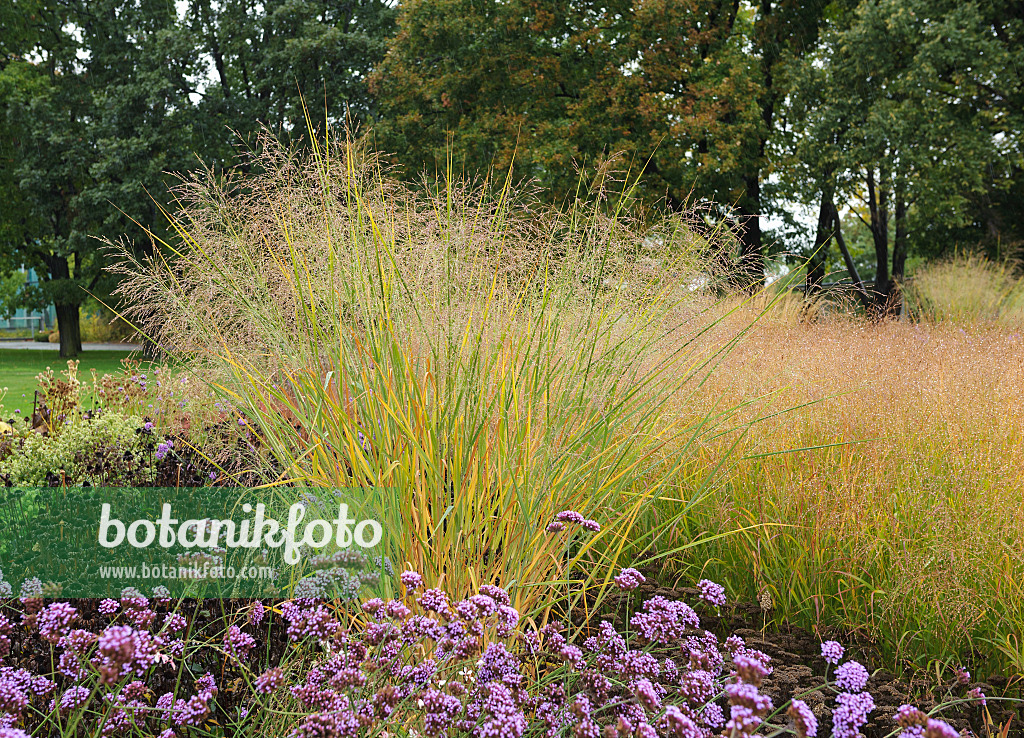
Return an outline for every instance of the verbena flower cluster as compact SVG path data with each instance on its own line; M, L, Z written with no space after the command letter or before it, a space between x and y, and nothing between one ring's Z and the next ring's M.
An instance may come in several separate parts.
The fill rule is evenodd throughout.
M604 620L574 641L565 625L551 620L537 630L526 627L504 588L484 584L476 594L455 602L441 589L427 588L419 572L401 572L399 599L365 599L354 611L321 599L301 598L274 603L236 601L220 619L199 603L172 600L159 590L148 597L134 589L125 590L119 599L46 602L35 584L21 587L22 597L3 602L0 626L0 736L61 735L61 725L101 736L137 734L170 738L209 734L203 726L216 725L238 734L275 719L289 738L371 735L399 725L429 738L454 734L485 738L537 736L710 738L715 735L750 736L764 726L812 738L818 735L818 718L802 699L778 706L760 689L772 672L771 659L733 635L723 642L704 629L690 604L654 595L638 606L623 633ZM864 667L851 660L836 669L834 684L839 692L832 721L835 738L854 738L874 708ZM905 706L897 716L904 738L947 736L948 725ZM50 656L20 663L10 660L31 639L37 639ZM627 568L616 578L629 589L643 576Z

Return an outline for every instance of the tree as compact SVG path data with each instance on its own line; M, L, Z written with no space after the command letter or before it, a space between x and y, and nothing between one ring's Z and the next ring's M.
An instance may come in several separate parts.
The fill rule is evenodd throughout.
M754 8L732 0L675 0L557 3L544 0L415 0L402 4L397 33L370 83L384 117L378 127L379 140L409 170L443 169L449 154L471 174L508 168L514 156L520 172L539 181L556 201L571 195L578 183L578 166L591 171L611 153L626 152L636 168L645 167L639 186L644 199L678 209L695 200L716 204L717 215L742 225L742 270L753 283L763 278L760 217L765 211L766 143L775 124L775 109L787 86L780 61L812 47L824 3L792 0L764 0Z
M870 232L875 253L875 284L871 294L872 309L883 313L898 310L898 284L904 279L907 255L933 221L961 223L969 219L972 199L987 190L986 172L1002 159L999 140L1019 138L1020 126L990 104L985 88L993 80L1005 79L1012 66L1007 49L976 4L917 0L864 0L851 9L833 4L830 25L817 52L804 62L796 73L800 79L791 100L792 135L789 141L792 158L788 174L791 193L807 196L806 181L812 181L821 195L815 248L826 247L825 231L840 232L836 199L848 205Z
M328 105L309 104L314 126L345 119L364 120L374 113L364 85L371 66L381 57L394 10L382 0L253 2L194 0L180 10L174 0L7 0L0 7L4 56L0 63L0 247L0 275L26 265L41 275L40 289L23 290L19 300L24 306L55 304L63 357L80 352L79 306L90 293L108 294L112 286L100 237L125 238L144 251L155 248L146 231L166 236L159 205L168 205L169 172L183 172L203 162L215 167L233 165L238 135L247 136L261 124L297 138L306 131L300 93L327 96Z
M250 0L191 0L185 20L201 54L210 61L215 73L203 90L195 92L206 121L204 148L220 161L229 161L238 135L245 139L262 125L274 130L285 140L307 134L303 98L315 129L323 130L326 123L361 123L376 118L376 108L365 85L372 68L383 58L388 37L393 33L396 9L385 0L269 0L257 3Z
M12 199L18 209L2 232L7 270L21 265L35 268L41 279L38 289L23 292L22 301L25 305L55 304L62 357L72 357L81 351L79 308L90 292L106 293L111 286L104 270L106 260L97 236L122 233L145 243L139 223L159 229L158 209L149 195L162 196L165 172L188 162L190 119L187 78L196 74L197 56L189 53L188 40L178 25L174 3L166 0L105 1L38 5L35 37L25 36L20 53L10 53L0 73L0 107L6 134L2 176L3 200Z

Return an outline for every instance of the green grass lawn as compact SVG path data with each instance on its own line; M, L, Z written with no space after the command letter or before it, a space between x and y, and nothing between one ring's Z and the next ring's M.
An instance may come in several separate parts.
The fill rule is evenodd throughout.
M9 349L0 348L0 389L7 388L7 392L0 401L0 418L9 419L20 408L22 416L31 414L34 392L37 386L35 376L50 367L58 374L66 367L67 360L60 358L58 349L49 350ZM79 357L79 376L84 381L91 381L90 369L96 369L98 374L116 372L122 368L121 360L132 353L126 350L96 350L83 352Z

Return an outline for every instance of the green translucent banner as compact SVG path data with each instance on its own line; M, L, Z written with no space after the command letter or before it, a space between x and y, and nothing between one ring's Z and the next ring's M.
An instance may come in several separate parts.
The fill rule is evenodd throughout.
M348 599L374 595L392 579L391 563L376 553L383 532L379 512L380 489L355 487L342 489L144 488L0 488L0 596L118 598L127 590L173 597L275 597L308 596Z

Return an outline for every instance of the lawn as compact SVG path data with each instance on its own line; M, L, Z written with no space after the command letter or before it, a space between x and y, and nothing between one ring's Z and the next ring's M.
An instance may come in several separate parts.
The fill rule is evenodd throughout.
M57 350L0 349L0 389L6 388L6 393L0 401L3 417L8 418L19 410L26 415L31 412L36 384L35 377L49 367L58 372L66 367L66 360L61 359ZM122 368L121 361L133 353L125 350L97 350L84 352L78 357L80 376L87 381L92 369L100 375L117 371Z

